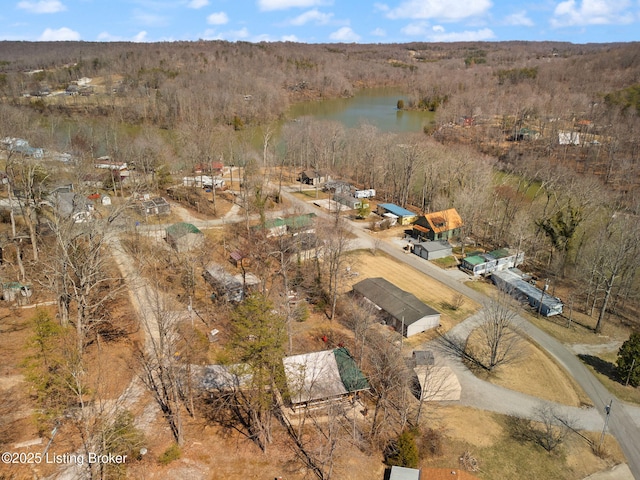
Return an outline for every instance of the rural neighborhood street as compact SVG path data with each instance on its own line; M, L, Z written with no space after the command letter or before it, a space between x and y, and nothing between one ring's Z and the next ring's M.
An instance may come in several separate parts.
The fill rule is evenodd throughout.
M631 406L624 403L611 394L568 348L519 315L515 318L524 333L541 348L548 352L576 381L589 397L595 407L588 409L571 408L559 406L560 410L568 412L581 428L598 431L603 428L606 416L605 407L613 400L607 431L614 436L620 445L626 457L629 467L635 478L640 480L640 407ZM459 362L451 363L462 385L462 394L461 403L493 411L527 417L532 417L536 408L541 404L541 400L496 386L478 379ZM403 262L481 304L486 303L487 297L463 284L454 276L416 255L406 253L396 245L385 241L377 242L375 247L398 261ZM374 248L374 240L371 235L364 231L365 223L350 222L353 234L358 238L355 242L358 248ZM331 218L331 215L285 191L284 196L291 202L302 207L304 211L313 212L322 217ZM478 320L476 315L459 324L454 330L462 331Z

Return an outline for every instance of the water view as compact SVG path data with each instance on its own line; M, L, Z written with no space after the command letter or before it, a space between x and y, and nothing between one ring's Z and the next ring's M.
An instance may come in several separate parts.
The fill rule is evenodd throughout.
M328 120L341 122L346 128L352 128L364 123L372 124L382 131L397 132L415 132L422 131L423 127L434 121L434 113L421 111L401 111L396 108L398 100L402 99L407 105L409 97L395 89L368 89L357 92L353 97L347 98L330 99L317 102L306 102L293 105L290 110L289 117L295 119L310 116L318 120Z

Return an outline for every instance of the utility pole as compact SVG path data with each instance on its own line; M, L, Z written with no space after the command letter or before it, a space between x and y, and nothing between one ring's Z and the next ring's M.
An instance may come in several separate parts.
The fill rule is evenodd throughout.
M602 447L604 441L605 433L607 429L613 400L611 399L608 405L605 405L605 414L606 412L605 420L599 444L599 447Z

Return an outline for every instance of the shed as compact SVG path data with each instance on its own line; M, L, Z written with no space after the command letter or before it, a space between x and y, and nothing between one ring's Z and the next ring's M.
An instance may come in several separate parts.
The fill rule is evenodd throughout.
M420 480L421 476L420 470L411 468L396 466L392 466L389 478L389 480Z
M214 391L228 391L237 389L246 386L250 383L252 376L248 371L248 367L244 364L222 365L215 365L196 366L191 367L199 370L198 375L200 379L199 383L205 390Z
M353 286L353 291L365 298L382 310L387 316L388 322L399 332L408 337L413 335L438 326L440 322L440 313L424 303L412 294L401 289L382 277L364 279Z
M455 401L460 400L461 392L461 385L457 377L450 367L446 366L424 365L418 365L414 369L420 385L420 394L424 401Z
M294 407L305 406L339 399L351 393L369 389L369 383L357 366L347 349L343 348L335 349L290 356L283 359L284 369L291 402Z
M245 294L253 289L260 284L260 280L254 275L249 273L233 275L227 272L219 265L213 264L206 269L203 275L205 279L214 289L214 294L216 298L235 303L240 302L245 298Z
M410 224L416 220L418 216L417 214L413 212L394 204L390 203L383 203L377 205L377 213L382 216L386 213L392 213L398 217L398 223L401 225L406 225Z
M413 249L413 253L427 260L432 260L445 257L452 255L452 246L446 241L426 241L428 242L415 243Z
M558 298L550 295L538 288L524 281L520 276L509 270L492 272L491 278L494 283L500 288L519 300L524 300L528 302L531 307L545 316L551 316L561 314L563 309L563 302Z
M196 227L193 224L182 222L171 225L166 228L166 239L169 245L178 252L185 252L203 245L205 238L203 233Z
M143 215L166 215L170 213L170 204L162 197L156 197L141 202L139 208Z

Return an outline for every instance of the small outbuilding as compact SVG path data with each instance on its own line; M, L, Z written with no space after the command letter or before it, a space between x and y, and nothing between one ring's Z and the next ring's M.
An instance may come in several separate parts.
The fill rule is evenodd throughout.
M446 257L452 255L452 246L446 241L429 241L425 242L417 243L413 245L413 253L427 260L432 260Z
M248 272L241 274L233 275L224 270L221 265L213 264L206 269L203 275L205 279L214 289L214 293L213 298L235 303L241 302L247 294L256 289L261 282L256 276Z
M415 213L399 206L391 203L381 203L383 204L378 204L376 213L377 212L380 216L384 216L386 213L390 213L398 217L397 218L398 224L403 225L408 225L415 221L419 216Z
M185 252L203 245L205 238L203 233L196 227L193 224L182 222L171 225L166 228L166 240L170 246L180 253Z
M410 468L397 466L392 466L389 478L389 480L421 480L421 473L419 469Z
M401 289L382 277L364 279L353 286L353 291L358 295L365 298L381 310L386 317L387 323L392 325L397 331L408 337L413 335L438 326L440 322L440 313L431 307L425 304L412 294Z

